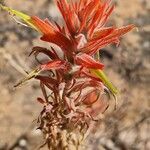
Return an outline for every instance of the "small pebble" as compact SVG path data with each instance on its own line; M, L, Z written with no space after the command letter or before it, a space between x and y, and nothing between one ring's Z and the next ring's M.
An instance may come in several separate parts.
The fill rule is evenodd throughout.
M41 135L41 130L37 130L36 127L32 132L33 135L38 136L36 135Z
M21 139L19 142L19 146L24 147L26 147L27 143L28 142L24 139Z
M16 147L12 150L23 150L19 147Z

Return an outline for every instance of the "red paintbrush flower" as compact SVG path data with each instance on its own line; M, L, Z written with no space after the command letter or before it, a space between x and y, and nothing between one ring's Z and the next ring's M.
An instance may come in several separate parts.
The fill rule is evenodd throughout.
M104 92L109 90L114 95L118 92L108 80L102 70L105 66L97 60L94 59L95 54L99 53L100 49L112 43L118 44L121 36L122 36L134 28L134 25L129 25L119 28L107 26L108 19L114 9L114 5L111 5L111 0L101 1L103 0L79 0L74 2L70 0L70 3L65 0L57 0L57 5L61 13L64 20L64 26L61 26L56 23L54 24L47 19L43 20L35 16L31 17L22 13L3 6L0 7L19 17L28 25L42 34L41 40L55 44L62 50L63 56L60 56L57 50L52 47L48 49L41 47L34 47L30 55L34 54L37 61L37 55L42 54L48 56L49 60L46 62L40 62L40 65L23 80L19 84L32 78L39 80L44 99L38 97L37 100L44 106L38 120L40 125L39 129L41 129L46 135L46 143L50 146L59 142L55 142L54 132L53 128L57 128L58 132L65 129L70 128L70 130L75 129L81 130L88 127L89 120L106 110L108 106L108 102L103 101ZM54 139L54 143L50 143L53 141Z
M63 55L62 59L54 48L48 49L40 47L34 47L30 55L33 54L36 56L42 53L49 57L49 61L40 65L37 70L36 75L29 75L28 79L35 77L44 71L52 71L55 78L60 85L63 81L66 85L76 82L72 86L80 81L80 78L90 79L94 83L99 81L100 83L105 85L113 94L116 94L116 90L108 80L103 72L99 71L103 69L104 65L98 61L94 60L94 55L102 48L109 44L114 43L118 44L121 36L128 32L136 26L132 25L128 25L120 28L113 27L107 27L107 22L110 16L114 9L114 5L111 5L111 0L107 0L103 2L102 0L80 0L74 2L71 0L70 3L65 0L57 0L57 5L61 13L64 20L64 26L61 26L56 23L55 24L51 23L48 19L42 20L35 16L31 17L21 13L14 10L8 9L7 7L1 6L4 9L18 16L25 22L33 28L42 33L41 40L55 44L61 48ZM53 92L56 98L59 93L58 88L53 88L52 89L53 85L51 85L51 89L49 85L49 87ZM48 87L48 76L46 82L43 77L38 78L42 83ZM81 85L81 90L79 87L78 92L82 90L85 84L84 81ZM67 94L62 98L66 99ZM49 81L53 81L51 76ZM89 102L90 104L90 96L86 96L89 97ZM88 103L87 100L86 98L86 103ZM53 82L50 83L53 84ZM89 93L86 94L89 95Z

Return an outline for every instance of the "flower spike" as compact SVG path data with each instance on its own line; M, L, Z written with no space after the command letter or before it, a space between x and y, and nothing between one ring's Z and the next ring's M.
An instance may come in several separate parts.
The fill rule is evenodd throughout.
M41 90L43 94L43 97L38 97L37 101L44 106L38 118L39 129L42 131L45 136L45 142L41 147L47 144L49 149L70 149L69 145L74 145L78 148L80 140L77 136L82 134L84 135L89 127L91 121L95 121L98 116L106 111L109 105L109 100L111 94L115 100L115 106L116 108L117 100L116 96L118 92L117 88L111 83L103 71L104 65L100 60L99 57L100 50L111 43L119 44L121 37L136 26L132 24L118 28L114 26L107 26L108 20L114 9L114 5L110 2L113 0L56 0L59 9L64 21L64 25L60 25L55 22L53 23L46 19L43 20L36 16L29 16L19 11L14 10L6 6L0 5L1 8L20 19L25 25L30 27L37 31L41 34L41 40L57 45L56 47L50 45L50 49L38 46L35 46L32 50L29 57L32 53L35 57L35 59L38 63L37 67L15 86L16 87L33 78L39 81ZM45 61L44 57L39 62L38 56L42 54L47 57ZM73 134L78 135L74 138ZM67 138L67 142L63 140ZM109 95L107 97L103 95ZM62 135L66 137L61 137Z

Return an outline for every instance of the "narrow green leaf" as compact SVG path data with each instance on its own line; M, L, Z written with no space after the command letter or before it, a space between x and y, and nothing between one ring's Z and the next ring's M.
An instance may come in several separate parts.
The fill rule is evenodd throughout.
M15 88L23 84L29 80L36 77L40 72L41 70L38 68L34 70L29 73L28 74L25 78L21 80L15 85L14 86Z
M10 13L10 14L15 16L22 20L22 21L32 28L38 31L39 31L36 27L32 22L32 20L30 16L28 15L26 15L26 14L16 10L10 8L2 5L0 3L0 8L1 8L6 11Z
M105 74L102 70L99 70L91 69L91 73L95 74L98 78L100 78L105 85L110 91L113 95L116 95L118 92L117 88L115 87L114 86L109 80Z

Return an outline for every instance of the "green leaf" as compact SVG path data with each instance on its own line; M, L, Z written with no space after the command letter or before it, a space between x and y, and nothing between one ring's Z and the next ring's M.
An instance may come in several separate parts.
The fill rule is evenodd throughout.
M1 8L6 11L10 13L10 14L19 18L20 19L29 26L34 29L38 31L39 31L33 23L31 17L28 15L19 11L12 9L8 7L4 6L0 4L0 8Z
M39 74L41 70L38 68L34 70L29 73L28 74L26 77L21 80L15 85L14 86L15 88L23 84L29 80L36 77L38 74L39 76Z
M116 87L114 87L114 86L109 80L105 74L102 70L99 70L91 69L91 73L95 74L98 78L100 78L105 85L110 91L114 96L118 93L118 91Z

